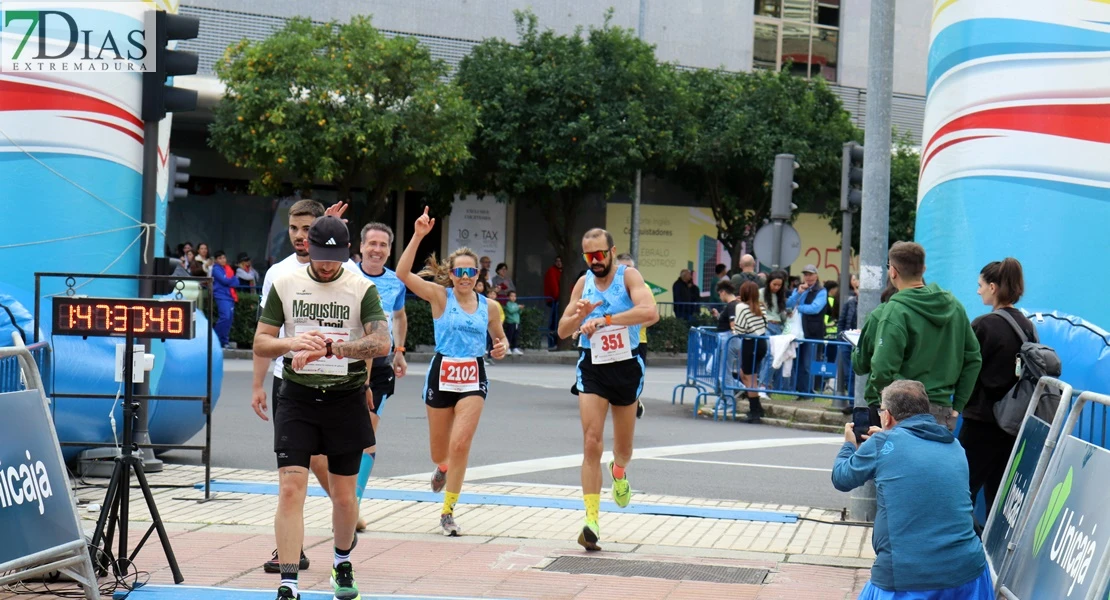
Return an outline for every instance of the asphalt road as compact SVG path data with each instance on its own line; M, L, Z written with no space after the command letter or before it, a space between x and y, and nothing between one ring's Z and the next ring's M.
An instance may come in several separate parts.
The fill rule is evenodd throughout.
M684 406L670 404L671 390L684 377L682 368L650 368L643 398L648 412L637 424L634 459L628 473L634 489L652 493L839 509L847 505L849 496L832 489L829 471L839 446L839 436L783 428L691 418L691 402ZM581 431L576 398L568 393L574 372L571 366L504 365L490 368L490 393L472 449L467 480L579 486ZM219 467L275 469L272 447L272 424L257 418L250 406L250 362L227 360L221 394L213 418L213 465ZM424 406L420 399L426 365L412 365L409 376L398 381L396 393L383 408L374 476L426 478L433 467L428 454L428 432ZM168 462L199 464L197 453L168 453L162 457ZM189 443L203 443L202 433Z

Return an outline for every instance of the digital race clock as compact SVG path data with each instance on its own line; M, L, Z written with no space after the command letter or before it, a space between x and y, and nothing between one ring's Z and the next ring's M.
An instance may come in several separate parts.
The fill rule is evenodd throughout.
M194 303L190 300L166 300L119 298L100 298L68 296L53 298L53 333L59 335L124 337L130 332L135 338L169 339L193 339L195 330L194 315Z

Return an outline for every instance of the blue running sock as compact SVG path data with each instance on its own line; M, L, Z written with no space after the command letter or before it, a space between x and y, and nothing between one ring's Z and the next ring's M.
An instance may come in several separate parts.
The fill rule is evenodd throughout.
M363 453L361 458L359 471L356 482L356 495L358 500L361 501L375 461L376 452L368 454Z

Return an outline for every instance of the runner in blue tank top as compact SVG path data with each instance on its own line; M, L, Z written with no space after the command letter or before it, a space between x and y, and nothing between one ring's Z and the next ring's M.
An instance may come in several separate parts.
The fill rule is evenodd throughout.
M393 231L388 225L377 222L370 222L361 229L360 252L363 260L359 265L361 274L376 285L390 329L392 347L391 356L375 358L370 368L366 396L373 428L376 435L380 420L379 416L386 400L394 394L395 379L404 377L407 372L404 347L407 334L407 316L404 309L406 288L395 273L384 266L390 255L394 239ZM362 457L356 485L357 497L361 501L376 458L376 445L366 449ZM365 520L359 519L356 531L362 531L366 528Z
M579 333L580 355L577 368L577 387L584 439L584 455L581 478L587 518L577 541L589 551L600 550L598 518L602 477L600 466L606 415L611 405L613 411L614 459L608 466L613 479L612 494L614 502L623 508L629 504L631 493L625 470L632 456L638 397L644 383L644 364L637 352L640 328L653 325L659 318L653 297L638 270L623 265L615 266L615 248L611 234L599 227L585 233L582 242L583 256L590 269L575 285L566 310L558 325L558 333L563 339Z
M435 225L426 208L415 224L413 237L398 261L397 274L408 289L431 304L437 351L429 367L423 394L428 416L431 458L437 466L431 478L431 489L436 493L446 488L441 516L442 533L447 536L459 536L460 530L453 517L453 511L462 488L471 442L480 418L488 388L484 358L487 332L496 340L491 356L496 359L504 358L508 348L497 308L476 292L478 256L467 248L456 249L443 263L437 263L432 255L419 275L411 272L419 244ZM421 276L434 276L434 282L427 281Z

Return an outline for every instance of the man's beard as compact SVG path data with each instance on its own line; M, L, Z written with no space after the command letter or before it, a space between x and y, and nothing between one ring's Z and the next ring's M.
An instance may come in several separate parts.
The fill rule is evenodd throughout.
M606 277L610 272L612 268L612 263L607 263L603 265L599 265L591 264L590 269L593 274L597 277Z

